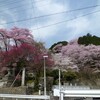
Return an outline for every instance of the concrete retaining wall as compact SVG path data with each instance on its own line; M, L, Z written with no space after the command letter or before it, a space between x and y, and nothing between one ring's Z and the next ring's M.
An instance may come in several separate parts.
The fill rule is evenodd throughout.
M11 87L7 88L0 88L0 94L26 94L27 88L25 87ZM16 99L8 98L10 99L4 98L6 99L0 98L0 100L16 100ZM20 100L22 99L17 99L19 100ZM23 100L24 100L24 99L23 98Z

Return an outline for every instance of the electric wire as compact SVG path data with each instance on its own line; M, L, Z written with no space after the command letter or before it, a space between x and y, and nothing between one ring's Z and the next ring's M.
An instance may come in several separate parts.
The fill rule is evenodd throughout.
M5 4L1 5L0 6L1 7L9 6L13 4L18 4L19 2L23 2L23 0L21 1L10 2L9 4L9 1L7 5L4 1ZM46 0L44 0L36 0L32 3L42 2Z
M5 11L7 10L13 10L12 12L15 15L15 14L18 14L18 13L20 11L20 12L23 12L27 10L32 10L32 7L29 7L29 8L23 8L22 10L19 10L19 8L24 7L24 6L27 6L27 3L23 5L19 5L14 7L11 7L11 8L6 8L6 9L0 10L0 15L4 14ZM50 3L46 3L46 4L39 6L39 9L40 7L48 6ZM37 8L36 6L34 8ZM18 8L18 9L17 8ZM16 10L17 9L17 10ZM15 11L14 10L15 10Z
M4 1L5 4L1 4L0 7L10 6L10 5L19 3L19 1L14 1L16 2L10 2L9 4L9 1L7 5Z
M2 10L0 10L0 13L5 11L8 10L13 10L11 9L15 10L14 9L16 10L16 8L20 8L28 5L27 3L23 5L14 6L16 7L6 8ZM51 3L45 3L47 4L41 6L49 5ZM40 5L39 7L41 7ZM37 8L36 6L35 8Z
M33 17L19 20L15 21L12 21L5 23L0 24L1 25L5 24L9 24L17 22L21 22L35 19L45 17L47 17L59 14L66 13L66 14L72 12L86 9L90 8L97 7L97 5L93 6L91 6L77 9L73 9L73 10L66 11L55 13L45 15ZM100 5L99 4L99 6L100 6ZM96 10L96 12L97 12L97 11Z
M63 23L70 21L76 20L76 19L87 16L93 14L100 12L100 10L93 12L81 15L82 16L77 16L77 17L66 20L65 20L55 23L43 26L38 28L39 29L40 29L52 26ZM37 29L33 29L33 30L37 30Z
M10 9L13 10L12 9L14 10L16 11L12 11L13 13L14 14L18 14L19 11L22 12L28 10L32 10L32 7L27 8L23 8L22 10L17 10L15 9L23 7L19 5L19 6L14 7L6 9L7 10L2 10L0 11L0 15L1 15L5 12L3 11L10 10ZM39 6L39 8L49 5L51 3ZM26 4L22 6L28 5ZM36 8L38 7L33 7ZM2 14L2 12L3 12L3 13Z
M49 15L55 15L55 14L68 13L69 12L77 11L77 10L84 10L84 9L95 8L95 7L100 7L100 5L94 5L94 6L83 7L84 8L74 9L74 10L69 10L69 11L62 11L62 12L53 13ZM13 7L6 10L15 9L16 8L22 7L22 6L16 6L16 7ZM0 14L1 14L1 12L4 12L5 10L0 11ZM32 7L28 9L32 9ZM44 16L48 16L48 15L44 15ZM37 8L37 7L34 7L34 8ZM23 10L20 10L20 11L23 11ZM18 12L18 11L15 11L15 12ZM23 6L25 6L24 4ZM41 6L39 6L40 8ZM27 5L27 4L26 4Z
M3 1L0 0L0 4L3 3L8 3L11 2L9 0L7 1L1 0ZM11 1L12 2L14 0Z
M34 19L36 17L35 12L33 1L31 0L32 5L33 9L32 8L34 15ZM37 25L36 26L38 31L38 21L36 18L36 23ZM38 33L39 33L40 32L38 32Z

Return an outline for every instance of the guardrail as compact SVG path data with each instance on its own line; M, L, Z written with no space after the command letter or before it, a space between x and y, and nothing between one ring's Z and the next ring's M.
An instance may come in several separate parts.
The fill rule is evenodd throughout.
M16 100L21 99L31 99L29 100L36 99L45 99L45 100L49 99L50 100L50 96L46 95L25 95L13 94L0 94L0 98L4 98L2 99L7 98L15 98Z
M61 99L62 100L63 100L63 97L91 97L89 98L94 97L95 97L99 98L100 96L100 90L68 90L64 91L61 91L60 95Z

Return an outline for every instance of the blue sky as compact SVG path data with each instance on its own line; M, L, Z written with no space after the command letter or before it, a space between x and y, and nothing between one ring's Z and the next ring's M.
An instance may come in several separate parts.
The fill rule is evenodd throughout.
M72 10L87 7L91 6L100 5L100 0L0 0L0 28L7 28L9 29L15 26L25 28L27 28L31 30L35 40L44 42L46 47L50 47L52 44L56 42L66 40L64 41L69 41L85 34L90 33L94 35L100 36L100 12L89 15L87 16L81 17L78 16L84 16L82 15L86 14L100 10L100 6L95 7L87 9L82 10L78 10L73 12L60 13L59 12L69 11ZM75 20L71 20L70 19L77 18L75 17L80 17L76 19ZM44 16L50 14L54 14L54 15L48 16ZM61 22L60 24L56 24L54 23L59 23L57 22ZM65 21L69 19L71 21ZM60 14L55 14L56 13L58 13ZM43 17L38 17L41 16ZM30 20L25 20L28 19ZM51 25L54 24L56 25ZM22 21L23 20L25 21Z

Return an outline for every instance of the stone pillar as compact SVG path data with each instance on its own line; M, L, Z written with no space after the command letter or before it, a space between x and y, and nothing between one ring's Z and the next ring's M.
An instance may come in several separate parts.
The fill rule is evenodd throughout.
M22 81L21 86L24 86L25 84L25 68L23 68L22 71Z

